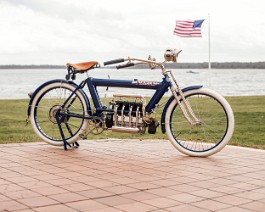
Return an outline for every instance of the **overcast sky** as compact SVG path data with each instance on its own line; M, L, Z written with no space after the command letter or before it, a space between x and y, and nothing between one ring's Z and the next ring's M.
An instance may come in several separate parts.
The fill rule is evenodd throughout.
M131 1L121 0L13 0L0 0L0 64L57 64L61 65L67 62L80 62L94 60L101 62L112 59L129 56L147 58L149 54L157 58L157 60L162 60L165 48L175 48L183 50L179 58L179 62L208 62L208 14L210 14L211 50L211 60L216 62L233 61L243 61L252 62L265 60L265 0L149 0L135 0ZM184 38L173 35L176 20L183 19L206 19L202 27L203 38Z

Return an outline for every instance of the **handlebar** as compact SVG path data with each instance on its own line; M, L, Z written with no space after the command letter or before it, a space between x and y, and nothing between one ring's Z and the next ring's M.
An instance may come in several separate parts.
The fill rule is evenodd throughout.
M135 65L135 63L126 63L128 64L120 65L116 66L117 69L120 69L130 67Z
M121 59L116 59L104 62L104 66L113 64L120 63L125 61L124 58L119 58Z
M156 69L154 68L159 67L161 68L163 73L166 73L166 71L164 67L164 64L168 62L177 62L177 58L179 54L182 50L179 51L175 49L166 49L165 53L164 54L165 61L163 62L157 62L155 59L150 56L149 56L147 60L142 59L132 58L129 57L124 59L125 58L116 59L104 62L104 66L118 63L127 62L126 64L121 64L115 67L118 69L129 67L140 64L148 64L151 69ZM133 61L135 62L132 62Z

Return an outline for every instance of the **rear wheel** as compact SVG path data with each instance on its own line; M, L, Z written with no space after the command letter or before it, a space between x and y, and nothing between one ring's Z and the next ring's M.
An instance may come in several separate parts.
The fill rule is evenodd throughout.
M64 82L54 82L45 86L37 93L32 102L31 108L30 119L33 129L38 136L43 140L49 144L59 146L63 145L63 142L57 122L56 114L59 112L63 112L64 115L59 115L58 117L62 122L61 126L65 136L66 141L70 144L74 142L79 139L79 135L83 133L87 126L87 120L83 118L79 118L67 116L70 113L78 115L83 116L87 115L87 105L85 99L80 91L78 91L69 99L65 105L64 104L65 102L76 88L72 85L68 83Z
M208 156L218 152L228 143L232 136L234 128L234 118L232 110L228 102L219 94L211 90L202 88L185 92L184 95L186 99L189 103L194 113L201 123L196 125L191 125L185 118L179 108L176 100L174 99L169 106L166 112L165 123L166 132L168 137L171 142L178 150L187 155L194 156Z

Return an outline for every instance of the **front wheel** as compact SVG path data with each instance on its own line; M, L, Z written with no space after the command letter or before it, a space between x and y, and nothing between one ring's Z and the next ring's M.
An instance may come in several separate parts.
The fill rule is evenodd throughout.
M78 139L80 134L83 133L87 126L87 119L83 119L87 114L87 104L84 97L82 93L78 89L71 97L71 94L75 91L76 87L66 82L56 81L58 82L53 82L46 85L36 94L32 102L31 106L30 119L32 127L36 134L43 140L48 143L52 145L59 146L63 146L63 141L60 133L59 126L57 122L58 114L61 110L65 115L60 115L61 125L66 141L70 144L74 143ZM80 117L68 116L68 114L74 114Z
M191 90L184 93L185 98L189 103L194 113L201 123L196 125L192 125L187 121L179 108L176 100L174 99L170 104L166 112L165 121L165 125L166 133L171 143L181 152L190 156L197 156L206 157L218 152L225 147L231 138L234 130L234 117L233 112L228 102L219 94L209 89L202 88L200 89Z

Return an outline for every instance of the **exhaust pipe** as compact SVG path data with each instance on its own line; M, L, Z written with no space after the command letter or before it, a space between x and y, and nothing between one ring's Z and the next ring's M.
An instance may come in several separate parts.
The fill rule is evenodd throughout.
M137 128L125 127L123 127L114 126L110 129L114 132L128 133L132 133L136 134L140 132L141 131Z

